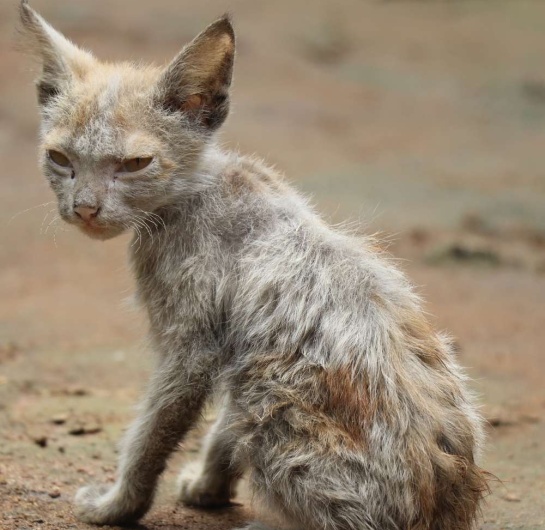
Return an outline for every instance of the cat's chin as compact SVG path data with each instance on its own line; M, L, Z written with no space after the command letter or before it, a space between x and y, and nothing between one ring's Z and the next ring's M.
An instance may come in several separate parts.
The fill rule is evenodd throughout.
M106 240L111 239L123 233L124 229L120 227L102 227L83 225L85 226L79 226L79 228L84 234L93 239L100 240Z

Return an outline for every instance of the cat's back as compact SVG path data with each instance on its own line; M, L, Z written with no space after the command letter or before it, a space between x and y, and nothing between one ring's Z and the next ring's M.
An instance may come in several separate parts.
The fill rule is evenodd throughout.
M327 275L332 274L342 281L354 281L354 275L369 278L384 275L401 284L406 284L404 276L399 273L392 260L388 258L376 239L329 225L316 212L308 200L286 181L283 175L257 158L230 154L223 161L221 174L220 197L210 197L206 215L209 220L217 216L216 233L230 242L239 238L242 245L239 257L247 266L253 262L262 267L261 260L267 260L276 275L286 273L286 266L296 275L300 273L307 274L309 268L316 271L322 267ZM347 279L341 279L341 268L349 275Z
M239 241L234 262L233 281L237 283L232 302L233 323L239 334L238 339L244 343L269 347L272 336L280 348L292 348L296 345L313 344L308 354L316 358L332 360L336 357L339 362L346 363L348 351L361 348L371 336L396 325L402 312L416 313L420 311L418 298L414 295L410 284L373 238L354 234L330 226L317 215L307 201L271 169L254 159L238 158L224 172L224 192L229 198L232 221L223 220L223 226L238 226ZM309 340L310 329L315 336Z

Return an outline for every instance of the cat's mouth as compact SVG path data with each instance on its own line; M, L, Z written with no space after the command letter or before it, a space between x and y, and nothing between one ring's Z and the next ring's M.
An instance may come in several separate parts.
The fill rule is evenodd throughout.
M120 234L124 229L120 227L99 225L95 223L82 223L77 225L86 235L94 239L106 240L114 237Z
M97 233L97 234L105 231L106 227L98 225L94 223L83 223L79 225L85 232L92 233Z

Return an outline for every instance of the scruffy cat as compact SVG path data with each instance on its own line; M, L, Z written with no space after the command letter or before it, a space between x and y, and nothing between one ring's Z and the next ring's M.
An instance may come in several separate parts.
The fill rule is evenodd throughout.
M234 33L228 17L211 24L165 68L102 63L64 38L23 1L20 15L27 44L44 66L37 84L42 121L40 150L43 170L57 196L61 217L93 238L108 239L130 229L136 233L130 253L140 300L149 315L152 343L159 358L138 418L124 437L116 484L109 489L81 488L75 499L79 519L100 525L135 522L148 511L167 458L194 425L212 391L223 392L223 407L207 441L197 476L182 473L179 483L180 502L205 507L229 504L242 473L248 471L252 490L294 527L306 530L466 530L472 527L487 480L475 462L482 440L482 425L446 339L431 329L407 280L367 239L358 239L330 228L275 172L255 160L218 150L213 135L227 117L235 46ZM246 528L265 529L260 522Z

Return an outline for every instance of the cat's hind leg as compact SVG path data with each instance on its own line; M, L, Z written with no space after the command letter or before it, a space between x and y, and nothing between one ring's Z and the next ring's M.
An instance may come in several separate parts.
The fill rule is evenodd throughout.
M232 458L236 440L236 436L231 424L232 416L230 409L230 399L226 398L224 403L215 422L205 440L200 461L191 463L183 468L178 480L178 498L183 504L202 507L217 507L229 505L231 500L235 495L236 485L241 476L241 472L234 463Z

